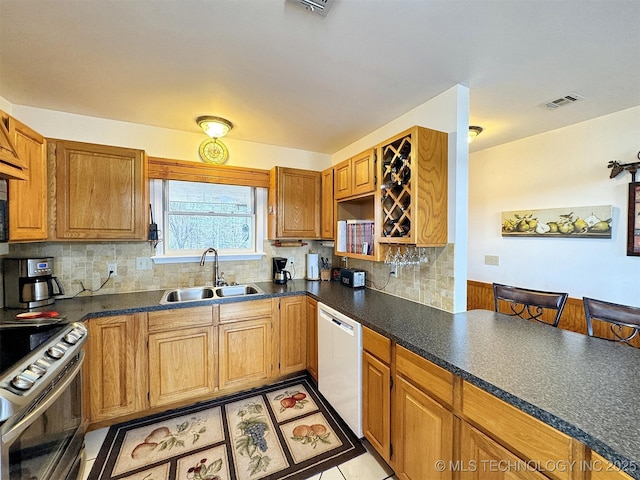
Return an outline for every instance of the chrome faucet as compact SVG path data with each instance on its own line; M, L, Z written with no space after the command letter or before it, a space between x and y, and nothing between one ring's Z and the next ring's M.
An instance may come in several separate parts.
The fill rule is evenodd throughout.
M222 286L226 285L226 281L220 277L219 270L219 266L218 253L216 249L212 248L207 248L203 253L200 260L200 265L203 266L205 265L205 259L207 254L213 252L214 254L214 286Z

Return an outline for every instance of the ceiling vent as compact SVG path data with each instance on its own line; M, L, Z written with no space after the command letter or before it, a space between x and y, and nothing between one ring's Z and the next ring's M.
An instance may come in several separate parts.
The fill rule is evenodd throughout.
M308 10L321 16L326 17L329 11L335 0L286 0L292 3L299 5Z
M567 105L585 99L585 97L578 94L572 91L571 93L544 104L548 109L555 109L561 106Z

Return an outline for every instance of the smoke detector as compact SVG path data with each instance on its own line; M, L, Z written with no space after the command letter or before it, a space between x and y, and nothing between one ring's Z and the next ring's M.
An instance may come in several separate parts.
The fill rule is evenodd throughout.
M329 11L335 0L286 0L292 3L296 4L312 12L321 16L326 17Z
M557 108L561 106L567 105L585 99L585 97L574 92L565 95L561 97L551 101L547 102L544 104L548 109L552 110Z

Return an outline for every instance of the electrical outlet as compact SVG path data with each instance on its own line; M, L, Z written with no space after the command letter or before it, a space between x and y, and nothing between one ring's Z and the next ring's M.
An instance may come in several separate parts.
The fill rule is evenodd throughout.
M153 263L151 258L147 257L136 257L136 270L152 270L153 268Z
M396 268L395 270L391 270L390 275L390 276L394 278L398 278L398 272Z
M485 259L484 263L487 265L495 266L499 266L499 256L497 255L485 255Z
M117 263L115 262L107 262L107 274L108 276L110 271L111 273L112 271L111 276L117 276Z
M295 263L293 258L292 258L289 260L291 265L293 266Z

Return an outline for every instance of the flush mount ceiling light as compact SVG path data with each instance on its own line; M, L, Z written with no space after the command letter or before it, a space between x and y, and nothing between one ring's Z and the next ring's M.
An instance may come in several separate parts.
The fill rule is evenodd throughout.
M214 116L201 116L196 119L198 124L208 136L215 139L223 137L233 128L233 124L229 121L223 118Z
M483 128L479 126L469 126L469 129L467 139L468 143L469 143L483 131Z
M210 138L201 143L199 149L199 155L203 162L216 164L220 165L226 162L228 158L228 150L225 144L218 139L224 136L233 128L233 124L229 121L223 118L214 116L201 116L196 119L197 123Z

